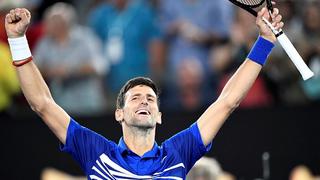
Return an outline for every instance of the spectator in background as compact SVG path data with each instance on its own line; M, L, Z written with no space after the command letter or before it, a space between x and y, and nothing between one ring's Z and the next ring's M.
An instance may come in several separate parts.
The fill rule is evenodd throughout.
M87 180L87 178L85 177L78 176L74 176L59 170L54 168L46 168L42 171L41 176L41 180Z
M89 16L89 25L103 41L105 45L105 59L111 64L110 68L110 72L106 74L106 85L111 92L111 94L116 94L127 80L137 76L148 76L153 78L158 82L158 77L161 73L163 65L163 44L160 37L160 31L156 23L156 14L146 0L111 0L101 4L92 11Z
M7 12L10 8L15 7L21 5L21 2L17 1L3 0L1 1L0 2L0 67L3 67L3 70L0 71L0 118L5 118L9 117L10 113L8 112L11 106L11 100L13 97L13 95L17 94L20 90L18 80L15 72L13 67L12 66L11 61L11 57L9 49L10 48L6 45L7 41L7 37L4 24L5 20L5 16Z
M320 11L319 13L320 6L319 2L313 1L315 2L308 3L305 9L303 17L303 33L301 33L301 37L299 43L303 47L304 51L304 57L312 71L315 73L314 77L308 81L300 81L304 91L310 101L315 102L320 102Z
M5 43L0 42L0 67L3 68L0 72L0 117L7 117L9 116L8 111L10 107L11 103L12 96L20 91L19 83L17 77L16 73L11 63L12 62L10 53L9 48Z
M176 97L176 98L172 99L170 103L172 107L170 107L171 110L175 107L180 109L182 108L185 110L191 111L196 110L202 105L201 103L205 101L203 98L208 97L210 97L210 95L204 96L205 91L204 93L202 87L204 84L203 80L204 72L203 68L199 61L195 59L187 59L183 61L178 65L176 80L179 92L178 90Z
M44 37L41 39L35 51L35 56L37 60L37 63L48 81L54 97L59 104L69 112L76 115L87 115L99 113L105 108L105 102L99 76L106 71L107 66L102 58L101 46L99 41L89 29L78 25L75 18L76 14L74 9L71 5L64 3L56 3L45 11L44 17L45 33Z
M309 168L303 165L298 165L300 166L295 167L291 172L289 179L290 180L320 180L320 177L318 176L314 176Z
M222 174L218 176L217 180L236 180L235 176L230 173L226 172L223 172Z
M223 171L220 165L214 158L206 157L202 157L202 158L198 160L188 174L186 180L235 180L235 178L232 174Z
M186 179L189 180L216 180L218 176L222 173L222 169L221 169L220 165L215 159L207 157L202 157L202 158L198 160L188 174Z
M197 85L199 85L197 93L206 98L198 98L202 101L198 107L198 108L206 105L215 97L215 89L209 88L211 86L215 87L213 81L208 68L208 57L210 46L223 41L228 38L231 22L233 15L231 6L229 2L221 0L209 1L211 0L180 0L178 1L166 0L159 1L160 7L160 13L162 28L166 36L166 39L168 43L168 58L167 69L169 72L167 75L169 81L167 87L167 98L169 102L165 104L176 104L171 101L180 93L182 86L179 86L181 78L169 78L179 76L177 72L180 72L179 68L184 67L180 64L187 64L190 59L196 60L201 66L203 75L199 77ZM184 104L184 102L180 102L177 104ZM178 106L172 105L173 108Z
M276 101L284 105L299 105L309 103L299 83L301 79L300 75L298 71L288 56L279 43L277 43L276 46L275 51L272 52L270 56L270 61L266 64L265 73L268 81L268 85ZM304 48L300 45L302 40L301 37L302 33L302 23L300 18L296 18L298 17L294 5L298 3L296 3L289 0L284 1L278 4L280 11L283 12L283 18L287 25L284 28L285 33L286 33L304 59L305 59L304 52Z

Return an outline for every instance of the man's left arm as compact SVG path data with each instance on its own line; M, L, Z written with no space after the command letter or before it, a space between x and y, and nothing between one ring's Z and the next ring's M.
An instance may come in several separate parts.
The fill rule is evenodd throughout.
M264 61L271 50L270 46L276 41L276 38L269 28L265 24L262 20L262 17L265 17L266 19L270 19L269 13L265 7L257 14L256 23L260 31L260 37L255 46L260 46L257 48L253 48L248 57L226 84L217 100L201 115L197 122L201 136L204 145L208 145L213 139L222 125L236 107L238 107L240 103L250 89L262 68L263 63L261 61L261 52L265 58L262 61ZM277 29L283 28L283 22L281 22L282 17L281 16L278 9L274 9L274 13L272 14L273 24ZM268 49L270 50L260 49L265 46L269 46Z

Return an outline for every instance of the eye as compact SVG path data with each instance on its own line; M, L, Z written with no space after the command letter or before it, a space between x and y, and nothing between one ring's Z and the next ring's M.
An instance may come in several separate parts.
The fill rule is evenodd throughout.
M134 100L133 101L138 99L137 96L135 96L130 100Z
M152 98L148 98L149 103L150 102L154 102L154 99Z

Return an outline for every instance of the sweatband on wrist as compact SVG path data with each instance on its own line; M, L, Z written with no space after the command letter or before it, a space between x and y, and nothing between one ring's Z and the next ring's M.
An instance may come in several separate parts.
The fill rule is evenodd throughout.
M26 36L22 36L24 37L14 38L8 38L8 40L12 57L13 61L18 61L26 59L32 56L28 43Z
M13 61L12 64L17 67L23 66L23 65L28 63L33 60L33 58L31 55L29 58L19 61Z
M267 58L271 51L274 46L275 45L271 42L265 39L260 36L259 36L252 48L250 52L247 57L248 58L253 61L261 65L264 65L267 59Z

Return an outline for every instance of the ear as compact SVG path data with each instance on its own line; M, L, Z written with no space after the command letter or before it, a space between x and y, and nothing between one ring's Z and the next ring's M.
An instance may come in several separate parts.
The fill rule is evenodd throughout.
M115 113L115 117L116 121L118 121L121 125L121 123L123 120L124 116L123 109L116 109Z
M162 124L162 113L160 112L158 112L158 114L156 118L156 122L159 124Z

